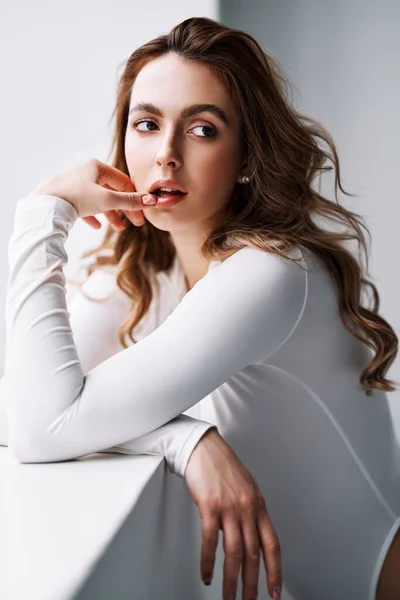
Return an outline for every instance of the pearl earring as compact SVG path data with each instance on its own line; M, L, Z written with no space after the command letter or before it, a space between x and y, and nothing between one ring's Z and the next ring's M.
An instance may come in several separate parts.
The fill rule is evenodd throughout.
M247 176L245 175L241 177L241 183L247 184L248 182L249 184L250 178Z

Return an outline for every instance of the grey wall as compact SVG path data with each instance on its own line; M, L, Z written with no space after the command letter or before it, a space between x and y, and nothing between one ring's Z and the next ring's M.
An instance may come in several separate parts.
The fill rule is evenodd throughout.
M344 189L359 196L351 199L340 193L339 202L364 217L372 236L370 274L379 291L381 299L381 315L386 318L400 337L400 312L399 251L397 247L400 221L400 193L399 189L400 155L400 3L396 0L288 0L221 0L220 21L226 25L246 30L277 58L294 85L293 103L301 112L320 121L332 135L338 151ZM400 391L388 394L392 410L400 429ZM388 374L389 378L400 382L400 360L396 359Z

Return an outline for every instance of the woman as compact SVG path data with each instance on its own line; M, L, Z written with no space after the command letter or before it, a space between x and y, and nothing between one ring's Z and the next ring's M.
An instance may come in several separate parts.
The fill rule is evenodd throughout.
M128 60L118 88L113 166L92 159L44 182L17 204L13 234L9 246L10 276L7 293L7 347L3 393L12 398L8 405L10 449L20 462L44 462L69 459L103 450L164 453L172 471L185 478L202 517L202 578L211 577L219 527L224 531L224 599L233 597L242 561L243 599L257 598L260 550L264 556L270 597L278 598L282 584L280 546L284 554L285 583L296 600L331 599L390 600L400 594L396 563L399 559L400 494L397 446L386 394L396 388L385 376L396 355L398 340L391 326L378 314L378 292L343 242L355 238L368 255L360 217L317 193L311 185L330 157L336 170L335 194L341 186L338 159L333 141L322 127L297 113L285 98L282 74L275 60L249 35L204 18L191 18L136 50ZM85 290L106 297L102 305L78 294L70 323L62 267L68 261L63 245L78 216L95 228L101 225L94 216L102 212L110 222L94 269L90 268ZM362 286L371 286L374 301L369 309L361 303ZM315 221L324 217L344 226L333 232ZM332 156L318 147L317 137L328 143ZM146 204L142 197L154 194L156 204Z

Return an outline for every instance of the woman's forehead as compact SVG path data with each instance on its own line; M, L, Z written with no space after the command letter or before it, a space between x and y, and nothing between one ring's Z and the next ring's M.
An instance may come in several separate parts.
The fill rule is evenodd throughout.
M202 104L209 104L219 107L226 116L228 122L235 123L237 116L235 107L228 91L209 67L200 61L189 60L170 53L152 60L144 66L138 74L132 88L131 94L130 109L140 102L149 102L161 108L173 107L173 111L180 111L191 105Z

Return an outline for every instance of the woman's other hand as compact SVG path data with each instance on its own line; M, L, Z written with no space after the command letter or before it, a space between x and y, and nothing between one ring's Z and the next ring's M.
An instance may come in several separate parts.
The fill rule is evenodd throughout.
M144 217L143 208L156 204L157 199L154 195L155 202L143 203L143 197L152 195L138 193L128 175L118 169L100 161L94 158L90 158L82 164L68 168L51 178L43 182L32 191L29 196L45 194L59 197L69 202L76 210L79 216L87 223L93 227L97 228L101 227L101 223L93 215L103 213L114 228L121 230L125 227L116 210L121 210L133 224L140 226L144 223Z
M196 446L191 455L185 471L184 477L192 497L200 512L202 532L201 563L201 577L204 582L210 581L213 575L214 564L220 528L224 534L223 544L225 555L223 574L223 600L231 600L236 597L238 572L242 565L242 600L257 599L260 557L261 549L267 576L267 588L272 599L277 600L281 597L275 588L282 589L282 572L279 540L268 514L263 496L250 472L244 466L230 447L219 434L216 429L209 429Z

